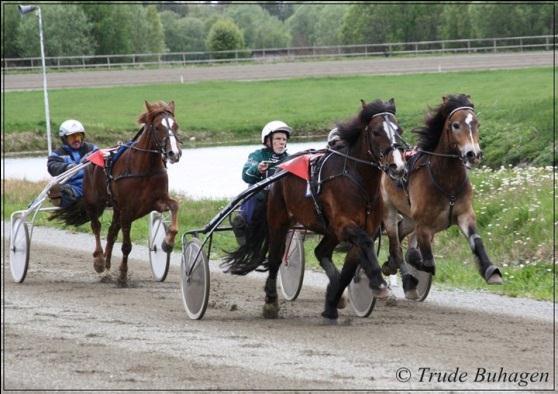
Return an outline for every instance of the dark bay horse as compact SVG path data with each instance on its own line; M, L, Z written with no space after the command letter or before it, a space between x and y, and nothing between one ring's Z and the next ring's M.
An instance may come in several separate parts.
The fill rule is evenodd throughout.
M321 177L321 189L315 206L313 199L305 196L307 185L306 181L290 173L272 184L268 195L266 211L257 217L260 221L252 225L261 227L259 231L253 231L254 237L248 238L246 244L229 255L223 264L230 273L243 275L263 264L269 271L265 287L264 318L277 318L279 309L276 286L277 274L285 248L285 241L289 228L298 223L311 230L324 236L315 250L315 255L329 278L323 317L330 319L338 319L337 304L360 263L370 280L370 285L375 295L380 298L388 298L390 291L383 277L373 247L373 238L379 231L382 218L382 200L380 196L380 185L382 170L394 177L404 176L405 166L399 147L399 134L401 130L395 117L395 105L393 98L388 103L377 100L367 104L362 100L362 109L356 117L338 126L339 133L346 146L339 151L330 151L322 158ZM340 274L332 261L332 251L342 241L348 241L353 245ZM321 214L317 213L316 205L320 207Z
M479 123L472 103L469 96L461 94L443 97L443 102L427 114L424 127L413 130L418 136L418 152L413 165L409 170L407 187L401 187L386 176L382 177L382 196L384 200L384 225L390 241L390 262L382 268L385 274L393 274L403 261L400 243L410 233L407 261L418 269L435 274L435 265L431 245L435 234L456 223L466 238L479 265L480 273L488 284L502 284L502 276L498 268L492 264L486 252L481 238L476 229L476 219L472 204L473 190L466 172L481 161L482 154L479 144ZM416 279L402 271L406 298L416 299Z
M165 252L170 252L174 245L175 236L178 230L177 215L179 206L175 200L169 197L166 164L167 160L174 164L180 159L181 151L177 135L178 125L175 119L175 105L173 101L168 104L163 102L149 103L145 101L146 112L139 116L138 122L143 125L139 133L111 167L110 174L107 182L106 168L91 165L85 169L84 182L84 197L74 206L68 207L67 211L57 212L56 216L70 224L79 225L91 220L91 227L95 235L96 245L94 253L94 268L99 273L110 273L112 249L118 233L122 228L123 238L122 251L123 255L118 280L118 285L125 286L127 282L127 260L132 248L130 232L132 222L154 210L160 212L171 210L171 224L168 229L162 247ZM106 248L103 255L100 236L101 225L99 218L108 205L113 205L113 215L107 238Z

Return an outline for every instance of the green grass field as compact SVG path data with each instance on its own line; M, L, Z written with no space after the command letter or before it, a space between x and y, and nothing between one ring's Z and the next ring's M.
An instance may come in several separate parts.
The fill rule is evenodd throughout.
M553 121L553 71L551 67L516 70L381 76L338 77L244 82L206 82L200 83L125 87L49 90L49 100L54 134L62 121L68 118L77 118L87 126L89 139L103 147L115 145L117 141L131 138L137 128L136 119L143 110L143 101L175 100L177 119L181 127L185 145L248 142L256 142L262 126L271 119L281 119L292 125L299 137L323 136L335 123L353 117L360 108L360 99L370 100L395 98L401 125L406 131L405 138L412 142L411 129L422 124L426 108L438 105L445 94L468 93L475 103L481 124L481 139L487 164L495 168L502 164L516 164L524 162L547 165L552 163ZM3 122L3 143L5 152L46 150L43 91L4 93Z
M478 273L473 256L466 241L455 226L437 235L433 247L437 268L435 283L446 286L487 291L513 296L522 296L545 300L553 300L555 266L553 264L553 227L557 220L553 210L553 171L551 167L541 168L501 168L493 171L487 168L472 171L471 177L475 190L474 206L476 211L478 228L492 261L502 269L505 282L503 286L487 286ZM178 197L181 202L180 217L180 235L187 230L204 227L229 201L223 200L191 200ZM28 204L43 188L46 183L35 183L7 180L4 190L3 220L8 220L12 211L26 208ZM212 258L220 257L224 250L233 250L236 245L232 232L222 232L215 235ZM147 239L147 219L141 219L133 223L132 238L134 242L145 244ZM307 265L320 270L312 251L319 239L311 236L305 243ZM56 223L47 221L47 214L40 214L36 224L63 227ZM383 237L379 261L384 262L387 258L387 238ZM105 235L111 214L105 213L103 217L103 228ZM342 264L344 255L336 252L334 259L338 265ZM79 227L77 231L90 232L89 224ZM115 251L118 260L121 251ZM176 248L180 249L180 236Z

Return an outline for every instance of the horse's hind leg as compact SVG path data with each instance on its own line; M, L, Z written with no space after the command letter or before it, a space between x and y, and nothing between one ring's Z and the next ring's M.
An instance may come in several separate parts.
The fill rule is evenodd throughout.
M399 235L398 212L391 206L389 207L385 207L383 223L389 240L389 260L383 264L382 271L384 275L391 275L396 274L403 261L402 251L400 241L401 239Z
M123 253L121 264L119 268L120 272L118 280L118 285L124 288L127 284L127 279L128 267L127 263L128 259L128 256L132 249L130 234L131 226L131 221L121 221L122 235L123 233L122 255Z
M428 227L422 226L417 225L415 233L417 240L418 245L422 259L418 264L414 265L417 269L422 271L432 273L430 274L435 275L435 266L434 257L432 251L431 245L433 238L433 232ZM413 261L411 259L410 263L413 265Z
M112 250L119 231L120 231L120 226L119 215L116 209L113 212L111 224L108 231L106 247L105 248L105 257L106 261L105 266L107 271L110 270L111 266Z
M284 225L279 228L270 229L270 231L268 265L269 268L268 275L265 286L265 294L266 292L265 303L263 309L263 316L267 319L273 319L278 317L279 307L278 303L277 286L276 282L278 271L282 262L282 257L285 252L286 242L286 238L288 231L288 225Z
M168 209L171 213L171 223L166 233L165 239L163 241L161 247L164 252L169 253L174 249L175 238L178 231L178 212L179 206L178 202L171 198L169 198L163 202L158 204L157 208L162 212Z
M470 212L469 213L458 216L458 223L461 230L467 239L470 247L477 260L481 274L488 284L503 284L502 276L499 270L490 260L487 254L480 236L477 232L474 214Z
M315 255L318 260L320 265L324 270L329 280L326 292L325 309L321 316L330 319L338 319L338 314L337 310L339 298L336 297L339 286L339 272L332 260L332 254L333 250L338 243L338 241L334 235L330 234L326 234L315 249Z

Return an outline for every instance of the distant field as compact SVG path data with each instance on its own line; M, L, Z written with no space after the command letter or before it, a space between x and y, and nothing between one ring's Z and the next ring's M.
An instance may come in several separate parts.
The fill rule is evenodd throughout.
M399 122L408 131L421 124L427 107L439 105L442 95L454 93L466 93L471 95L478 111L481 123L481 136L487 163L493 166L510 163L530 162L549 165L552 161L553 122L553 70L547 67L517 70L404 75L315 78L249 82L206 82L194 84L151 85L147 86L51 90L49 96L53 133L62 121L68 118L79 118L86 126L91 140L102 146L114 145L117 141L131 138L137 127L135 120L143 109L143 100L175 100L178 119L186 145L228 143L255 141L263 124L272 119L282 119L294 127L297 135L306 137L321 136L338 121L352 117L359 109L361 99L367 100L396 98ZM45 150L43 93L38 91L4 93L3 128L3 144L6 152ZM407 132L405 137L412 141L411 133Z

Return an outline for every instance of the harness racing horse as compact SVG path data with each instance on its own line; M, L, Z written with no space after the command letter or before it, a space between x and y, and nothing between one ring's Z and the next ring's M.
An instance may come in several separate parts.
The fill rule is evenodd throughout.
M277 274L285 249L287 232L293 225L299 224L312 231L324 235L315 250L315 255L329 278L329 284L326 292L325 309L322 316L333 323L338 317L337 307L343 292L352 279L360 263L369 279L374 295L380 298L388 298L390 291L383 277L373 247L373 238L379 231L382 218L382 201L380 195L380 185L382 170L397 178L404 176L405 166L399 147L399 127L395 115L395 104L392 98L389 102L376 101L366 104L363 100L361 112L353 119L337 126L340 134L346 145L339 151L330 150L322 158L320 192L315 199L306 197L307 181L290 173L272 184L268 195L266 211L255 215L257 230L251 232L246 244L228 255L223 264L227 271L233 274L243 275L262 265L269 270L265 288L266 297L263 313L265 318L277 318L279 310L276 283ZM342 241L348 241L353 245L340 274L332 261L332 251Z
M118 233L122 228L123 238L122 251L123 255L118 282L119 286L127 286L127 260L132 248L130 236L131 223L154 210L160 212L171 210L171 222L161 247L167 254L173 249L175 237L178 230L178 203L169 197L166 164L167 160L173 163L178 162L181 156L180 144L176 135L178 128L174 113L176 104L172 101L168 104L161 102L149 104L146 100L145 105L147 111L141 115L138 120L143 126L133 142L127 146L108 172L100 166L89 166L85 169L84 182L84 198L68 211L55 214L69 224L79 225L91 220L91 228L95 235L96 245L94 253L94 267L97 273L110 272L112 249ZM103 255L100 237L101 224L99 218L108 205L113 205L113 214L107 237L106 249Z
M479 265L480 273L489 284L503 284L502 276L498 268L492 264L486 252L481 238L476 229L476 217L472 206L473 190L466 172L481 161L482 154L479 144L479 123L470 96L461 94L444 97L442 103L427 114L424 127L413 130L418 136L418 147L416 157L409 161L410 166L407 185L399 185L384 175L382 179L382 197L384 201L384 224L390 243L390 260L382 267L384 274L394 274L401 265L403 282L406 298L418 299L416 290L417 280L404 270L402 254L400 242L411 233L407 255L407 262L420 270L435 274L435 265L431 245L435 234L456 223L467 239ZM404 217L400 221L400 213Z

